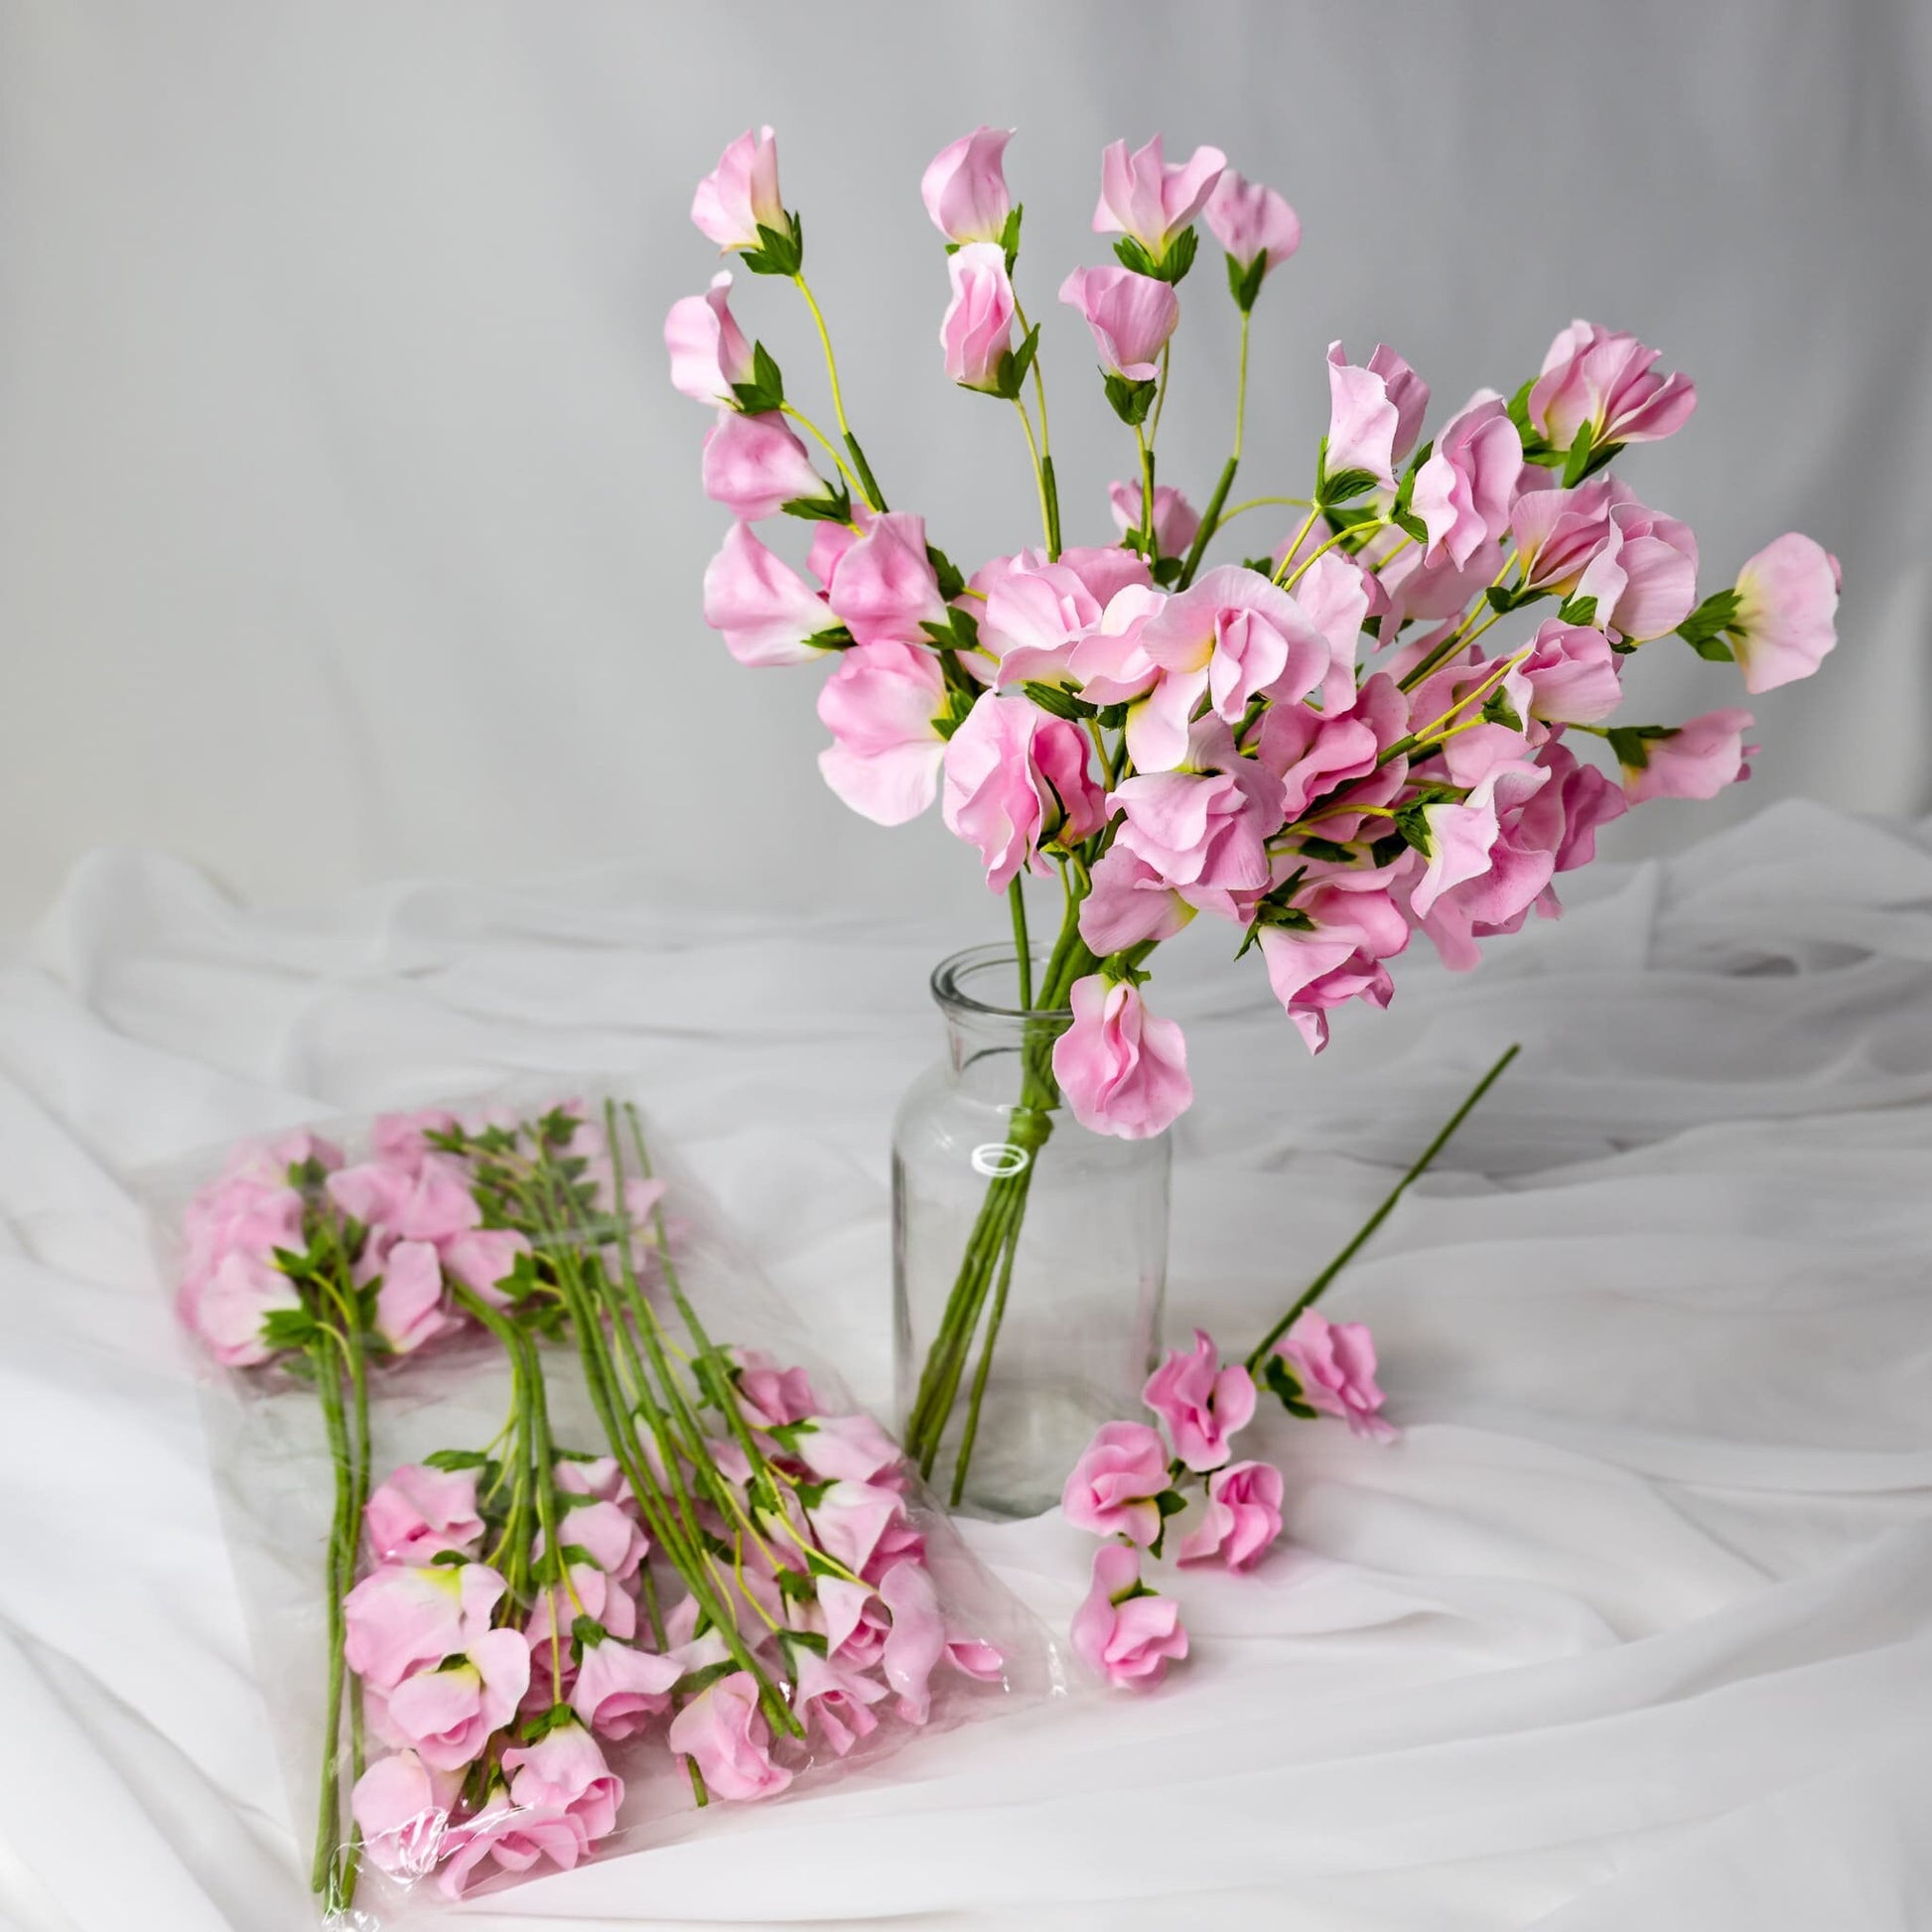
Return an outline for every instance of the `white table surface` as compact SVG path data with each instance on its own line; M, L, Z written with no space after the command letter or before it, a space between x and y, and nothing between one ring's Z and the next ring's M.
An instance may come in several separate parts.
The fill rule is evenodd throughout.
M695 1837L476 1902L493 1928L606 1924L1285 1928L1287 1932L1905 1932L1932 1919L1932 836L1788 803L1668 863L1575 875L1570 917L1505 942L1472 978L1405 960L1393 1011L1341 1015L1334 1048L1311 1064L1219 932L1179 943L1156 996L1187 1024L1199 1098L1177 1133L1172 1319L1247 1336L1331 1250L1504 1042L1525 1056L1339 1287L1330 1311L1373 1323L1401 1445L1382 1450L1333 1424L1270 1429L1291 1480L1284 1546L1250 1579L1187 1573L1177 1581L1196 1654L1153 1699L1087 1701L922 1742L883 1778L714 1819ZM672 917L608 880L542 892L406 884L298 918L243 911L181 863L121 852L85 861L0 990L0 1922L30 1932L277 1932L307 1923L298 1854L228 1573L187 1361L149 1265L128 1175L187 1149L335 1110L368 1111L544 1072L631 1081L863 1395L884 1402L889 1294L886 1146L893 1101L939 1043L923 978L940 951L999 933L998 904L972 929ZM1090 1544L1053 1517L969 1531L975 1548L1055 1626L1081 1594Z

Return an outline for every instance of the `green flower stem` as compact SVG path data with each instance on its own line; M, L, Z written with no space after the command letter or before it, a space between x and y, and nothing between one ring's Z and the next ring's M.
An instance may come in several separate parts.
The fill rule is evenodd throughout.
M1024 1194L1011 1214L998 1283L971 1391L966 1420L956 1460L948 1506L957 1508L961 1502L977 1435L981 1411L995 1347L1005 1311L1018 1247L1024 1204Z
M323 1411L336 1484L336 1500L327 1556L327 1629L328 1663L320 1793L311 1884L313 1891L324 1896L331 1913L347 1904L345 1883L352 1883L352 1871L338 1872L338 1858L342 1842L342 1801L339 1755L345 1669L345 1621L344 1601L353 1561L353 1527L348 1515L353 1483L350 1445L343 1398L343 1370L337 1358L338 1341L333 1330L311 1341L309 1354Z
M1248 1356L1246 1365L1251 1375L1259 1372L1275 1344L1315 1301L1387 1218L1411 1183L1428 1169L1520 1051L1520 1044L1512 1044L1497 1059L1357 1232L1326 1265Z

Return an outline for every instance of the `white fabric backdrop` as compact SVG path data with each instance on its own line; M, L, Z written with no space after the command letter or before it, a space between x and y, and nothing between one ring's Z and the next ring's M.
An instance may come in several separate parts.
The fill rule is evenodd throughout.
M726 526L696 484L702 413L666 388L658 328L672 298L702 287L714 261L685 218L692 184L747 121L771 119L843 353L853 410L889 491L963 560L1032 538L1032 493L1011 413L947 388L934 342L946 277L915 184L937 145L982 120L1019 126L1011 170L1030 211L1022 288L1043 320L1070 532L1095 539L1124 457L1080 325L1050 299L1066 267L1107 257L1088 227L1103 142L1163 129L1177 148L1212 139L1300 206L1307 241L1261 307L1245 493L1300 492L1325 412L1322 345L1394 342L1453 408L1480 382L1510 389L1574 313L1636 330L1702 385L1691 432L1629 466L1645 496L1698 525L1715 587L1751 548L1796 524L1843 554L1845 646L1816 684L1764 701L1760 775L1722 815L1797 790L1852 809L1926 810L1931 599L1916 476L1932 437L1926 207L1932 199L1932 12L1917 0L1546 0L1545 5L1074 4L680 6L617 0L0 0L0 632L6 708L0 923L21 924L87 846L133 839L183 852L249 894L289 902L351 884L408 875L544 876L586 858L634 857L652 888L730 903L858 905L850 882L930 911L976 905L971 869L932 823L895 838L849 816L818 785L812 673L758 677L737 670L699 620L699 570ZM1234 330L1211 247L1188 290L1163 473L1204 494L1230 433ZM1638 667L1663 720L1731 701L1735 680L1667 642ZM813 342L788 289L740 289L800 396L820 395ZM1674 844L1686 817L1656 810L1610 835L1626 854Z
M1344 1016L1331 1053L1309 1063L1257 980L1228 976L1218 947L1180 940L1165 983L1188 1031L1201 1099L1179 1127L1172 1318L1249 1334L1344 1236L1474 1076L1513 1037L1525 1055L1335 1292L1335 1309L1373 1323L1401 1446L1378 1449L1331 1423L1270 1432L1291 1475L1285 1546L1251 1579L1188 1575L1178 1584L1197 1653L1162 1694L927 1740L886 1781L710 1820L706 1835L478 1903L477 1920L514 1932L581 1924L1003 1926L1018 1932L1154 1932L1204 1924L1271 1932L1919 1932L1932 1918L1932 1386L1925 1284L1932 1245L1932 822L1886 827L1791 802L1673 861L1580 875L1570 915L1505 944L1473 979L1410 960L1393 1010ZM149 1269L126 1176L144 1163L322 1112L410 1103L538 1071L632 1078L770 1269L875 1401L887 1385L887 1116L939 1035L921 986L944 927L664 916L635 869L570 892L398 885L297 918L245 913L176 861L103 853L76 870L29 953L0 979L0 1924L26 1932L288 1932L305 1923L296 1848L243 1644L185 1359ZM1055 1625L1079 1598L1091 1546L1051 1516L973 1532L974 1545Z

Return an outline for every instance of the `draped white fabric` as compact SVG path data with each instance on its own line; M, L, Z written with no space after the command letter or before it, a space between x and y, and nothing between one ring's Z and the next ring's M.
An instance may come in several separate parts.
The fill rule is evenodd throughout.
M1662 864L1602 867L1578 881L1569 916L1505 943L1472 979L1407 960L1393 1011L1343 1015L1331 1053L1309 1064L1253 972L1230 973L1213 936L1180 940L1161 990L1187 1027L1200 1097L1179 1131L1172 1315L1239 1343L1323 1260L1502 1043L1523 1041L1520 1062L1334 1292L1334 1311L1373 1324L1401 1445L1377 1449L1332 1423L1266 1428L1291 1476L1285 1544L1254 1577L1180 1576L1195 1656L1152 1699L1088 1697L919 1744L880 1779L723 1816L647 1852L477 1902L490 1925L1251 1926L1306 1932L1907 1932L1932 1920L1932 826L1859 821L1790 802ZM0 990L0 1920L29 1932L279 1932L306 1922L297 1852L231 1585L185 1357L150 1270L127 1175L183 1150L334 1110L371 1110L540 1072L633 1083L865 1395L882 1400L887 1366L886 1128L894 1098L939 1042L922 976L959 929L666 917L619 874L536 893L407 884L298 918L244 912L177 862L111 851L86 860ZM1090 1545L1053 1516L970 1530L974 1546L1055 1626L1081 1594Z

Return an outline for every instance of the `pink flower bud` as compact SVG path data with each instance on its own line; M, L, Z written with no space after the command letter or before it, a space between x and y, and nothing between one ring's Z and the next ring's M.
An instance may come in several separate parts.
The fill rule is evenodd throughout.
M1108 1543L1095 1552L1090 1592L1074 1615L1069 1634L1076 1656L1118 1689L1147 1689L1161 1682L1170 1661L1185 1658L1188 1646L1186 1633L1179 1620L1178 1606L1171 1599L1147 1589L1141 1581L1139 1552L1118 1543Z
M697 401L730 406L735 403L733 384L753 380L754 352L728 308L732 274L721 270L704 296L683 298L673 304L665 323L664 338L669 354L672 386Z
M1263 185L1248 182L1233 170L1223 172L1204 207L1204 219L1226 253L1247 269L1259 255L1267 255L1267 274L1295 253L1301 238L1301 223L1295 210L1279 193Z
M1143 1399L1167 1426L1176 1455L1189 1468L1200 1473L1226 1463L1231 1453L1231 1439L1252 1420L1256 1405L1255 1386L1245 1367L1236 1362L1222 1367L1214 1342L1206 1332L1196 1328L1191 1350L1171 1350L1144 1387Z
M998 389L1002 363L1011 351L1015 302L1002 248L995 242L973 242L958 249L948 260L952 299L941 322L940 337L947 376L962 386L989 391Z
M1012 207L1003 172L1003 154L1014 132L983 126L943 147L926 168L920 187L929 217L944 236L957 244L1000 241Z
M1378 1414L1385 1398L1376 1381L1376 1351L1365 1323L1331 1323L1315 1309L1306 1309L1276 1346L1276 1351L1293 1369L1307 1403L1322 1413L1345 1419L1355 1434L1375 1440L1392 1440L1398 1432Z
M788 225L779 193L777 154L772 127L766 126L755 137L749 130L727 146L716 169L699 183L690 212L693 223L722 249L756 249L762 245L758 231L760 225L782 233Z
M1185 1042L1179 1026L1148 1011L1137 986L1091 974L1073 983L1069 997L1073 1024L1055 1040L1051 1062L1061 1090L1079 1123L1090 1130L1133 1141L1163 1133L1191 1103L1192 1087L1186 1072Z
M1836 643L1835 616L1840 594L1841 572L1838 560L1810 538L1795 532L1782 535L1745 562L1735 580L1737 607L1730 628L1731 645L1747 690L1756 695L1813 673Z
M1079 310L1088 325L1105 369L1132 381L1153 380L1157 374L1160 355L1180 319L1177 297L1170 284L1115 265L1073 270L1061 285L1060 301Z
M1162 135L1156 134L1144 147L1130 154L1124 141L1115 141L1103 151L1101 192L1092 226L1095 232L1119 232L1138 242L1156 262L1162 260L1174 235L1189 225L1207 203L1227 163L1220 150L1202 145L1184 164L1165 165Z

